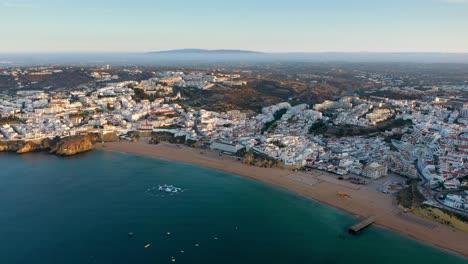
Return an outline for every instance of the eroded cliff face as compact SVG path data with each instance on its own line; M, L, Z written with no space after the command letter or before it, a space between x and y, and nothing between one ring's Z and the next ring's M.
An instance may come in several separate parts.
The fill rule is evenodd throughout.
M43 149L42 146L29 142L27 142L23 147L16 151L16 153L21 154L30 152L39 151Z
M78 137L71 137L62 139L58 141L56 145L52 148L51 147L50 153L52 153L61 156L70 156L92 150L94 147L93 143L89 138L81 136L76 136Z
M24 141L0 141L0 152L14 152L19 154L37 151L41 151L50 149L53 140L47 138L45 139L38 140Z
M100 134L96 133L89 133L85 136L94 143L101 142L101 141L108 142L116 142L120 140L116 133L106 133L101 136Z
M118 136L114 133L105 133L102 137L97 133L89 133L84 136L73 136L59 139L59 138L52 139L46 138L45 139L22 141L22 140L0 141L0 152L14 152L20 154L38 151L48 151L53 154L64 156L68 156L73 155L91 150L94 148L93 143L102 141L111 142L119 141Z

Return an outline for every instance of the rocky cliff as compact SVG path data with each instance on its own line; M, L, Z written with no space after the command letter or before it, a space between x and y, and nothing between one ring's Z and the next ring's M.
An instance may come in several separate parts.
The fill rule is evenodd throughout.
M93 149L94 149L93 143L89 138L81 136L76 136L78 137L70 137L59 140L56 145L52 148L51 147L50 153L52 153L61 156L69 156L89 151Z
M51 139L47 138L38 140L24 141L19 140L17 141L0 141L0 152L13 152L21 154L38 151L48 151L55 154L60 155L67 156L76 154L87 151L93 149L93 142L86 137L78 136L76 137L70 137L59 139Z
M49 150L51 146L52 144L53 146L53 140L47 138L45 139L26 141L0 141L0 152L13 152L21 154L24 153L38 151Z
M93 133L91 132L87 134L86 137L94 143L105 141L103 142L116 142L120 140L116 133L110 132L112 133L106 133L101 136L99 133Z
M105 133L102 137L97 133L89 133L84 136L74 136L70 137L49 139L49 138L34 140L30 140L26 141L22 140L0 141L0 152L12 152L20 154L38 151L48 151L56 155L67 156L73 155L93 149L93 143L102 141L107 142L112 142L119 141L119 137L114 133Z

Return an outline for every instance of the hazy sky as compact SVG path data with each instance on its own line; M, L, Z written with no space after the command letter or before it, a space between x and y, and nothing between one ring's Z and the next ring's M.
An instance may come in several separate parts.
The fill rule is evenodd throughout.
M83 52L150 51L185 48L230 49L240 49L281 52L300 51L409 51L468 52L468 0L284 0L124 0L0 0L0 53L33 52Z

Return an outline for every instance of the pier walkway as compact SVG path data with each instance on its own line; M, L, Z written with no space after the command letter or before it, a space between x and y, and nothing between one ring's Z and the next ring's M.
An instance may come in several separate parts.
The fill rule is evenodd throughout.
M376 221L376 217L374 216L370 216L362 221L350 227L348 230L350 233L355 234L359 233L361 230L371 225L372 224Z

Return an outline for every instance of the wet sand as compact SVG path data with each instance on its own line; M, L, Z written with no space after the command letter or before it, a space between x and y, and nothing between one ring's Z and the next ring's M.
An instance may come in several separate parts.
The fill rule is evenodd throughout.
M378 225L434 246L468 257L468 233L453 228L433 221L422 218L410 213L405 213L397 207L395 199L388 195L346 182L339 181L337 177L326 172L316 171L313 176L299 172L294 172L284 169L262 168L243 164L235 158L225 155L220 155L214 151L190 148L182 145L176 145L165 143L155 145L139 142L120 142L116 143L107 143L103 145L97 144L96 148L108 151L121 152L182 162L211 168L265 182L288 190L325 204L348 212L361 217L376 216ZM338 194L345 194L350 197L343 197Z

